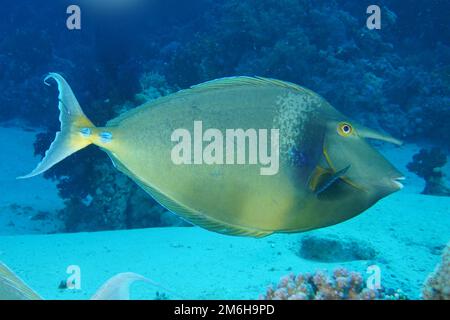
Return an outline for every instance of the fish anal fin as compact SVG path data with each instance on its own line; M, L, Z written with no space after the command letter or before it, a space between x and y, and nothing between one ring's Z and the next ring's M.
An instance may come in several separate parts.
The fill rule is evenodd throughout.
M160 204L167 209L172 212L179 215L191 223L199 226L208 230L227 235L240 236L245 236L259 238L267 236L273 233L272 231L259 230L241 226L234 225L215 219L193 209L184 206L178 203L157 190L136 180L135 181Z
M155 188L149 186L141 181L130 172L114 155L107 151L117 169L131 178L143 189L154 198L157 202L168 210L180 216L192 224L197 225L208 230L227 235L240 236L245 236L259 238L267 236L273 233L273 231L260 230L231 224L212 218L194 209L189 208L175 201Z

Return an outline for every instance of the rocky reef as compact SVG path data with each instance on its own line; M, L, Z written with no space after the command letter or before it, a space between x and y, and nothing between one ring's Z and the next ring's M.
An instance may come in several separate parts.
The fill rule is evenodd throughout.
M349 238L344 238L333 235L324 235L320 236L314 235L307 235L302 237L300 243L300 247L297 253L300 257L305 259L324 262L341 262L359 260L371 260L375 259L377 255L377 251L371 247L369 243L365 243L360 240L356 240Z
M265 294L260 296L260 299L269 300L371 300L380 299L393 300L408 299L400 290L368 288L364 277L358 272L349 271L344 268L336 268L331 275L321 271L317 271L314 273L290 274L283 277L275 287L269 286Z
M436 147L429 150L425 149L421 149L418 153L414 155L412 161L407 166L408 170L412 171L420 177L424 179L426 184L424 190L421 192L424 194L446 196L450 196L450 188L445 185L444 179L445 175L442 170L447 162L447 155L439 148Z
M172 0L159 4L150 4L135 12L122 12L119 17L83 9L92 19L83 20L83 33L67 31L63 19L50 20L43 18L65 12L64 4L49 6L37 6L33 1L25 0L20 3L6 5L3 9L13 17L28 16L19 28L4 23L5 35L0 42L0 66L2 73L0 80L5 92L0 99L0 122L17 118L28 122L55 129L57 118L54 109L53 97L42 86L42 76L48 71L64 72L75 88L86 112L97 122L109 120L113 106L124 103L141 90L139 81L145 73L154 72L163 75L174 88L182 88L219 77L238 75L260 75L291 81L317 91L339 109L357 119L377 128L386 130L399 138L428 140L449 147L449 140L440 138L449 135L450 103L450 47L447 40L450 32L445 13L450 9L448 3L439 1L429 5L420 0L411 0L406 7L400 0L379 1L382 12L382 29L369 31L366 26L366 4L347 0L306 0L226 1L198 0L187 5ZM111 102L99 106L96 100Z
M442 254L442 259L441 263L437 266L435 271L428 277L424 284L422 295L425 300L450 300L450 243L448 243Z
M198 32L193 39L182 44L168 62L166 72L169 83L184 87L210 79L235 74L268 76L294 82L314 90L323 96L339 109L373 127L386 130L398 137L410 140L419 138L438 141L448 147L448 142L439 138L450 135L446 123L450 117L449 107L450 95L447 69L442 67L449 65L450 47L431 34L430 26L426 26L430 38L418 40L402 28L407 24L422 25L420 5L409 4L417 11L408 12L399 2L383 1L383 28L377 32L365 28L365 5L347 1L303 1L289 0L247 1L230 0L215 4L215 10L207 13L210 26L207 30ZM427 47L417 51L426 41Z

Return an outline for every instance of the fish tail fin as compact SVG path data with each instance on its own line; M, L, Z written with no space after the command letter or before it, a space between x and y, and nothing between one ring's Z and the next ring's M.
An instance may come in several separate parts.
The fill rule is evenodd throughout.
M51 79L55 80L58 86L59 95L58 98L59 102L58 107L60 111L59 119L61 126L60 131L56 133L56 137L42 160L33 171L26 175L18 177L18 179L29 178L35 176L44 172L73 153L93 143L91 132L95 129L94 125L84 114L70 86L62 76L56 73L49 73L44 80L45 85L50 85L47 80Z
M134 283L140 281L161 289L170 293L177 297L183 299L187 299L184 297L182 297L177 293L157 283L150 279L138 274L130 272L124 272L126 273L121 273L114 276L104 283L90 299L93 300L130 300L130 286Z
M148 281L145 277L135 273L128 272L126 273L121 273L114 276L104 283L91 298L91 300L130 300L130 287L134 282L141 281Z

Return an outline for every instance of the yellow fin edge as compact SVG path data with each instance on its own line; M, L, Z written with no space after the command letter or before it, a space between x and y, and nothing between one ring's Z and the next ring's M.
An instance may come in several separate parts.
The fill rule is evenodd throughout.
M156 200L157 202L168 210L180 216L188 221L205 229L226 235L241 236L245 236L259 238L267 236L273 233L273 231L260 230L241 226L233 225L210 217L194 209L189 208L180 204L155 188L149 186L134 175L113 155L107 151L113 161L116 168L131 178L144 190Z

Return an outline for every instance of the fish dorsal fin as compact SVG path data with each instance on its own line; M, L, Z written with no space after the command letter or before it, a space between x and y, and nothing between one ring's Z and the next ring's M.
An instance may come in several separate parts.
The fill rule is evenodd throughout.
M149 186L140 180L132 173L115 157L111 154L109 154L116 168L131 178L143 189L154 198L157 202L168 210L180 216L191 223L211 231L228 235L241 236L245 236L259 238L267 236L273 233L273 231L260 230L246 227L234 225L212 218L194 209L192 209L180 204L155 188Z
M5 299L10 300L42 300L42 298L29 287L5 265L0 262L0 301Z
M234 77L229 77L221 78L209 81L196 85L192 86L189 90L192 92L197 92L207 90L212 90L225 88L229 87L252 86L276 86L297 91L303 92L307 90L293 83L288 82L275 79L261 77L239 76Z
M251 86L275 86L300 92L316 95L318 95L309 90L293 83L270 78L245 76L235 76L233 77L226 77L213 80L192 86L190 88L181 90L175 93L170 94L145 103L137 107L125 112L107 123L107 126L116 126L123 120L147 108L156 106L166 102L171 99L181 98L188 94L192 94L221 89L234 87Z

